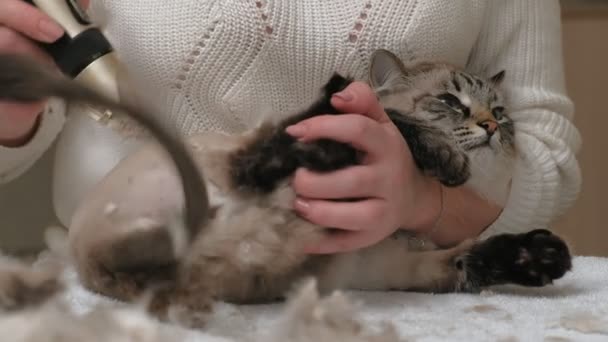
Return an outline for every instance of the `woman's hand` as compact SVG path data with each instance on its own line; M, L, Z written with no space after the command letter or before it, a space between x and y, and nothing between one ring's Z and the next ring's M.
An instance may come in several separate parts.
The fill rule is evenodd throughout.
M351 144L364 153L363 164L321 175L304 169L297 170L293 183L297 196L295 208L300 215L312 222L327 227L337 228L339 232L307 251L311 253L329 253L349 251L371 245L383 239L401 227L419 231L430 229L439 213L441 205L439 183L425 176L417 169L405 140L384 111L372 90L365 83L355 82L331 99L334 107L345 114L320 116L306 120L288 128L287 132L302 141L309 141L321 138L327 138ZM334 201L357 197L357 201Z
M10 53L27 55L47 63L52 63L52 59L36 45L36 41L40 42L51 43L55 41L63 35L64 30L48 16L29 4L21 0L1 0L0 5L0 53ZM35 128L38 117L44 107L44 103L22 104L18 103L0 102L0 145L15 147L27 143Z

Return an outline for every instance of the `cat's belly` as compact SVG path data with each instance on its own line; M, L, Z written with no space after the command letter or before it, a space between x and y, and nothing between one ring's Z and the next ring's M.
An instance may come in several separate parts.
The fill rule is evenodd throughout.
M322 228L297 216L291 207L294 195L290 187L283 185L271 195L244 196L234 192L226 192L212 185L210 193L211 204L215 205L213 218L195 240L188 253L186 262L191 273L198 275L197 282L202 278L213 290L215 298L234 303L250 303L274 301L283 297L291 288L296 281L306 276L316 276L323 264L324 257L312 257L304 253L303 248L306 244L314 243L322 234Z
M281 298L300 280L310 276L318 278L321 291L328 291L337 287L380 288L384 281L377 284L360 283L364 273L374 271L361 262L360 254L347 254L338 258L331 256L310 256L303 252L304 245L313 243L323 235L323 229L296 215L292 209L294 193L287 180L269 195L245 196L232 186L229 177L229 154L241 146L243 137L233 137L220 134L206 134L189 138L196 160L203 169L213 215L187 249L180 252L190 273L198 276L191 282L205 282L218 299L239 303L268 302ZM95 261L94 251L111 251L116 242L131 236L169 227L179 214L183 205L183 193L173 166L156 146L150 146L135 153L120 163L91 193L78 210L70 230L71 245L79 265L105 264L105 260ZM378 252L377 265L381 265L385 256L381 249L371 248L372 253ZM153 245L140 253L158 254ZM121 263L129 264L131 260L114 260L119 267ZM147 260L145 255L138 255L138 259ZM102 292L106 289L96 288Z

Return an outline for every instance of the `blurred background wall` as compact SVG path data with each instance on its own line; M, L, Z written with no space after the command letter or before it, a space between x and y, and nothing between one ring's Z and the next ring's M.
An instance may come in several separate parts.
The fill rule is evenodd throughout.
M583 175L583 188L578 201L567 214L556 222L556 229L568 238L575 251L580 254L608 256L608 226L605 221L608 215L608 130L608 48L608 1L572 1L563 1L562 13L563 23L563 41L566 77L569 94L576 105L575 123L582 135L583 147L579 157Z
M569 93L576 105L575 123L580 130L583 138L583 149L579 157L583 173L583 188L579 200L572 209L556 222L555 228L568 239L577 254L608 256L608 228L604 221L608 213L608 11L608 0L570 0L563 2L563 41L566 75ZM50 197L50 177L53 151L51 150L27 173L14 182L0 188L0 249L9 252L26 252L38 249L42 243L42 231L44 227L57 222L52 209Z
M39 249L42 245L43 229L50 225L58 222L55 216L51 200L51 185L52 159L55 149L51 149L26 173L14 181L4 185L0 185L0 250L10 253L27 253Z

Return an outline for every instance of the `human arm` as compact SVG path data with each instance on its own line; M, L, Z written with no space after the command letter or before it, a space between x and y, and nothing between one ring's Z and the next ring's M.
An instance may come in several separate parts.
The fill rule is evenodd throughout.
M517 0L489 2L483 28L469 62L469 68L474 72L504 70L508 72L503 82L508 98L510 116L515 122L517 161L508 200L500 216L481 234L481 238L504 232L521 232L536 228L545 228L575 201L580 190L581 176L576 154L580 148L581 140L578 131L572 122L574 107L566 92L562 54L560 5L558 0L535 1Z
M22 140L19 145L4 145L0 144L0 184L10 182L28 170L44 153L51 145L61 130L65 120L65 106L63 102L58 100L51 100L45 106L41 114L37 115L38 122L32 129L33 131L27 136L27 140ZM7 115L14 115L14 112L0 112L0 116Z
M510 94L510 112L516 126L516 143L519 154L512 183L510 196L504 209L485 200L468 188L444 188L442 209L439 188L427 179L408 180L406 193L410 192L410 201L401 202L399 207L407 219L399 221L394 209L386 209L385 215L372 215L370 209L359 208L343 214L344 220L338 223L340 228L347 226L348 220L373 228L367 230L355 229L357 234L344 234L329 239L318 249L325 252L344 251L369 245L391 233L396 225L424 234L432 233L433 240L441 245L451 245L469 237L484 237L501 232L520 232L539 227L546 227L552 219L575 200L580 184L580 176L575 156L580 144L578 133L570 121L573 107L565 94L562 69L558 2L489 2L484 27L471 57L470 67L473 71L489 73L504 69L509 70L505 85ZM326 177L300 172L293 184L297 192L306 196L319 196L310 190L316 182L327 196L337 186L350 182L352 187L369 188L365 180L345 174L324 184L320 181ZM335 204L315 200L304 207L297 203L296 208L312 221L324 225L336 223L326 217L335 215L335 211L328 209ZM326 137L335 138L345 134L344 130L348 125L341 124L334 132L324 132ZM400 197L389 194L400 187L392 180L393 187L385 187L384 196L396 200ZM398 143L379 136L385 146ZM408 221L407 208L416 208ZM356 112L365 113L363 104ZM351 133L351 139L356 139L357 132ZM381 184L382 179L375 179L376 185ZM385 172L384 176L399 175ZM399 156L395 154L390 157L394 160ZM329 118L316 120L339 120Z
M63 121L63 105L54 100L52 105L46 102L30 104L23 104L0 102L0 183L8 182L26 171L44 152L51 144L61 128ZM63 34L63 30L48 17L32 6L20 0L5 0L0 3L0 52L20 54L32 56L45 63L52 63L51 59L38 47L34 41L50 43L54 41Z

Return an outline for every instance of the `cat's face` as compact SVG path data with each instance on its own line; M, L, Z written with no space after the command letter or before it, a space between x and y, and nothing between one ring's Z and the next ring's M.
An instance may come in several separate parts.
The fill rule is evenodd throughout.
M384 108L394 109L405 115L412 115L424 121L429 125L441 129L451 137L450 144L456 145L468 156L471 175L468 183L484 196L500 204L504 204L507 198L515 164L515 131L513 121L509 118L504 96L500 88L505 72L500 72L493 76L484 79L470 74L451 65L439 63L420 63L407 67L393 54L382 49L373 54L370 72L370 82Z
M489 148L497 152L512 150L514 131L513 123L507 115L503 98L492 79L498 80L503 76L502 72L489 80L484 80L461 71L452 71L435 91L431 91L427 97L420 99L416 109L422 113L427 113L429 120L441 121L451 130L457 144L466 151L482 148Z
M504 76L502 71L487 79L480 78L445 64L433 63L422 63L407 67L389 52L381 50L374 54L370 76L371 82L383 105L388 108L392 108L404 113L424 119L434 126L438 126L452 135L456 144L469 154L476 150L487 149L500 154L509 154L513 152L514 136L514 126L506 111L503 95L499 88Z

